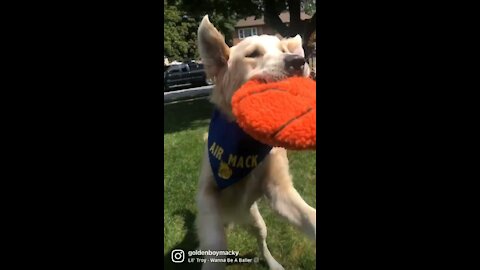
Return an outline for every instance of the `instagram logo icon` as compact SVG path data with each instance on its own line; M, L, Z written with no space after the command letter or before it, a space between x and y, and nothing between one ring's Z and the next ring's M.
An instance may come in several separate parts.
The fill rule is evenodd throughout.
M183 250L179 249L174 249L176 250L172 250L171 254L171 258L172 262L177 263L182 263L184 261L185 257L185 252Z

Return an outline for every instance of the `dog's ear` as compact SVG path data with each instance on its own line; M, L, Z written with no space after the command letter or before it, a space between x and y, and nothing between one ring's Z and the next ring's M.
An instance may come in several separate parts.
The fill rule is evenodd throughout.
M227 66L227 62L229 57L229 48L226 44L223 37L220 33L210 22L206 14L200 24L198 31L198 43L199 53L204 65L206 72L209 77L213 77L217 76L220 71Z
M300 35L296 35L295 37L286 39L287 46L288 52L295 54L300 55L303 57L305 57L305 55L302 44L302 37L301 39Z

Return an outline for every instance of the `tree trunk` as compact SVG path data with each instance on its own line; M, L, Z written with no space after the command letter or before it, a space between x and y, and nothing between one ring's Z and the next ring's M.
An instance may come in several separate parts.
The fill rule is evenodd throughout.
M316 13L308 20L301 20L300 0L289 0L287 1L290 14L290 22L288 27L282 22L279 16L280 12L276 9L275 0L265 0L264 3L264 15L265 23L277 31L281 35L284 37L292 37L299 33L303 40L303 48L307 57L311 54L311 49L307 47L308 42L312 34L316 28Z
M292 37L298 34L302 35L303 37L303 28L304 23L301 19L300 0L288 0L288 5L290 16L290 20L288 28L289 36Z
M283 37L288 36L289 29L288 28L281 20L279 16L278 16L280 12L279 13L276 9L275 1L273 0L265 0L264 5L265 3L264 17L265 23L277 31L280 35L285 36Z

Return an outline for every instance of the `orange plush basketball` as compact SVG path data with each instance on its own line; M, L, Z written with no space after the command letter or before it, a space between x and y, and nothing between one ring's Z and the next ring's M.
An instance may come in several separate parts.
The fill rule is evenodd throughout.
M283 147L288 149L303 150L316 148L316 82L309 78L299 77L293 77L280 81L268 83L264 83L254 80L249 81L236 91L232 99L232 108L238 124L245 132L257 140L268 145Z

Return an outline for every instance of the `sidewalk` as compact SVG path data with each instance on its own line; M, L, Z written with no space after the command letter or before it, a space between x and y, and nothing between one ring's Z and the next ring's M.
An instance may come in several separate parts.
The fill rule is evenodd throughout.
M164 103L169 103L175 101L183 100L188 99L200 97L205 97L210 95L212 91L213 87L212 85L208 86L205 86L193 88L178 90L174 91L164 92Z

